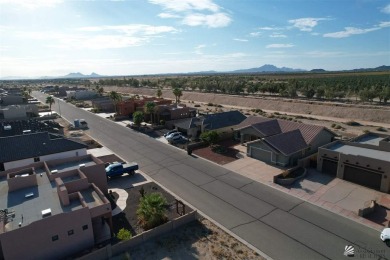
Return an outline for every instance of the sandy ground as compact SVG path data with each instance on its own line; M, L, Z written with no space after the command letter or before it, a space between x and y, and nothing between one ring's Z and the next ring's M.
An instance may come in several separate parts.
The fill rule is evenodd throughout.
M329 117L341 118L345 120L349 119L354 120L363 120L369 122L390 123L390 106L382 106L360 105L348 104L332 102L323 102L285 99L277 97L251 97L227 95L210 93L201 93L197 92L183 91L182 100L194 101L208 103L221 104L231 106L244 106L248 108L259 108L265 110L269 110L289 113L315 115ZM118 87L104 87L106 92L114 90L123 93L129 93L133 94L155 96L156 94L156 89L142 88ZM163 90L163 97L166 98L174 99L174 95L172 94L172 90Z
M230 259L234 260L245 259L265 259L249 248L234 238L223 231L206 219L200 221L196 221L185 226L181 227L174 232L154 239L130 250L122 254L112 258L116 260L123 259L190 259Z

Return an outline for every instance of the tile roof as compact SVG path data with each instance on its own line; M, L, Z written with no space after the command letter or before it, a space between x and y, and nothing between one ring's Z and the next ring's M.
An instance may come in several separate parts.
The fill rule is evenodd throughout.
M237 126L236 131L250 126L257 130L265 136L270 136L288 132L298 129L301 133L306 143L309 144L320 134L322 130L326 130L333 133L326 128L321 126L306 124L284 120L278 119L272 119L260 117L251 116L244 120L241 124Z
M254 116L250 116L248 117L238 125L237 125L236 129L238 130L239 129L245 128L252 125L259 123L268 121L272 120L276 120L274 119L273 119L262 117Z
M174 123L174 125L175 127L184 129L188 130L188 129L196 127L195 123L200 121L200 119L198 118L185 118L187 119L182 119Z
M296 128L296 130L291 131L271 136L264 138L264 142L266 143L281 153L285 155L289 155L299 151L307 147L309 147L308 146L303 137L300 130Z
M269 136L278 134L282 132L278 121L275 119L271 120L270 120L259 123L252 125L253 128L260 132L265 136Z
M213 130L231 126L235 126L238 125L246 119L246 116L240 112L236 110L232 111L229 111L220 113L205 115L202 124L205 125L205 130Z
M41 133L36 133L6 137L0 137L0 162L7 162L36 157L63 152L86 148L87 146L81 143L64 138L65 137L51 135L47 132L39 132Z

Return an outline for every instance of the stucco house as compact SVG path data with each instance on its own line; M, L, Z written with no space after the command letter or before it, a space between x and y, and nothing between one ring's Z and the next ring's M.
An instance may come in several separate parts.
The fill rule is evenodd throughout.
M81 143L67 139L60 135L50 134L47 132L39 132L35 133L5 137L0 137L0 171L8 170L13 168L25 166L35 162L64 158L69 157L86 155L87 154L86 150L87 146Z
M324 146L320 147L318 151L317 162L317 170L324 173L364 186L387 193L390 193L390 135L367 133L349 141L336 141Z
M111 238L112 228L112 214L110 202L104 195L108 192L104 163L91 155L81 156L33 163L26 166L12 169L0 173L0 259L68 259L78 252L90 249L95 245Z
M248 156L272 164L283 166L295 165L299 159L310 155L317 152L318 147L329 143L333 141L335 134L326 128L321 126L305 124L284 120L250 116L235 128L236 136L241 139L241 143L246 143Z

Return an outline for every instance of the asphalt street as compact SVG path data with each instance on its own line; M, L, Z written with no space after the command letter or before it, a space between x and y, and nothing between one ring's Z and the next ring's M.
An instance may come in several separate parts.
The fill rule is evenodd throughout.
M127 161L134 161L138 162L142 171L156 181L238 236L267 255L274 259L346 259L344 252L347 245L355 246L355 258L368 259L390 259L390 249L380 240L378 232L370 228L338 215L260 183L255 182L217 165L196 157L187 155L185 151L180 150L137 132L56 99L52 107L58 114L60 105L61 115L69 121L82 118L88 122L89 127L88 134L102 144ZM34 92L34 96L44 102L46 96L39 92Z

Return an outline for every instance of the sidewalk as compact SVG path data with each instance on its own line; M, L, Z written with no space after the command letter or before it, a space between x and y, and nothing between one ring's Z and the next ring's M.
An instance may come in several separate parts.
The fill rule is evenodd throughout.
M255 159L246 156L245 152L241 152L242 158L222 166L228 169L234 171L255 181L263 183L313 204L323 208L380 231L386 226L390 216L390 195L374 190L318 172L314 169L309 169L307 176L303 179L296 182L293 185L286 187L273 183L273 177L284 171L284 168L278 168ZM380 207L381 212L377 212L369 217L374 221L358 216L358 211L369 203L372 199L384 207Z

